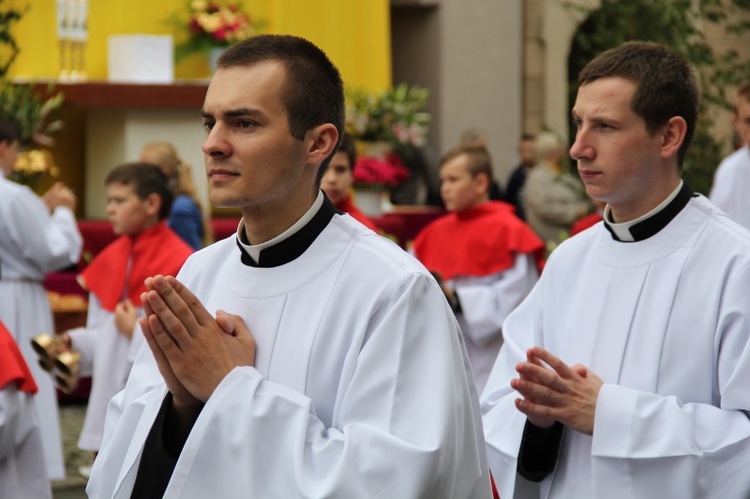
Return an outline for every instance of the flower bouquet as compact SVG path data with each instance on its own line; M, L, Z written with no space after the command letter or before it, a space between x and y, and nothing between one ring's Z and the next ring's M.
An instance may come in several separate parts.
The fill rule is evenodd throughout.
M392 153L388 155L386 160L368 156L358 158L353 171L354 185L355 189L383 190L389 187L393 188L397 186L408 178L410 173L408 169L402 164L400 158L396 155Z
M394 88L379 92L372 93L357 89L347 91L347 130L356 140L369 142L387 141L397 148L401 146L424 146L431 117L429 113L424 112L429 94L429 89L401 84Z
M261 25L248 14L242 11L242 3L199 0L192 0L187 3L187 19L176 12L169 20L173 26L188 34L187 40L175 45L175 57L178 62L194 52L207 54L213 49L223 49L233 44L256 35Z

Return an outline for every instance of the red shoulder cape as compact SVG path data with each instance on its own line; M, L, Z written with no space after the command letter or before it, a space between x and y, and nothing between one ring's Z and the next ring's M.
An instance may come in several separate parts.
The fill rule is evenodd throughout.
M603 220L602 216L598 212L594 212L578 220L572 225L571 232L571 236L575 235L591 227L597 223Z
M354 203L351 198L351 195L347 195L347 197L336 206L337 210L347 213L364 225L377 233L378 231L377 227Z
M115 305L127 297L137 306L141 305L140 294L146 291L144 280L148 277L158 274L175 275L193 250L162 221L158 224L135 236L123 235L108 245L81 273L84 287L99 299L104 309L114 311ZM132 252L131 271L127 275L128 259Z
M417 257L428 270L439 273L446 280L460 275L481 277L501 272L511 267L514 261L513 253L532 254L541 268L545 245L529 226L515 216L513 205L493 200L466 211L450 213L428 224L415 238L413 249Z
M32 394L36 394L38 388L15 340L2 322L0 322L0 390L11 382L17 382L20 390Z

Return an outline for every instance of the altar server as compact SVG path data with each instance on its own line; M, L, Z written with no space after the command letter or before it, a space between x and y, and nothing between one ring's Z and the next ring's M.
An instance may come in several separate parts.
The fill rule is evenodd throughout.
M750 498L750 424L750 233L685 184L680 170L695 128L698 112L698 84L688 64L664 47L646 42L630 42L597 56L579 75L580 86L572 113L578 131L570 151L590 197L607 202L603 222L562 243L551 255L534 290L504 323L505 342L481 398L491 470L502 498L519 497L637 499L675 497ZM540 491L533 491L532 482L541 482Z
M39 392L35 399L50 480L59 480L65 477L56 393L51 378L38 364L30 340L40 333L54 333L53 317L44 287L42 283L45 273L66 268L78 262L83 244L74 213L77 199L73 191L62 183L55 183L41 198L28 187L10 180L20 143L17 130L8 122L0 121L0 220L0 318L16 340L39 387Z
M352 187L354 179L353 173L357 156L356 145L353 138L345 133L340 147L327 166L322 172L321 187L324 192L338 210L348 214L361 223L372 230L378 232L377 225L357 207L352 197Z
M391 242L336 211L319 188L318 169L334 155L343 131L344 102L341 76L322 51L309 42L293 36L261 35L233 45L222 54L201 110L207 134L203 147L213 205L240 208L243 214L236 237L222 240L190 257L176 278L159 276L147 280L147 317L139 321L148 344L136 361L126 388L110 403L101 455L97 458L87 490L90 497L186 498L313 497L346 498L484 498L491 494L478 401L458 327L437 283L417 261Z
M545 248L544 244L528 225L518 218L512 205L499 201L490 201L489 193L492 182L492 168L490 156L484 146L469 145L456 147L445 155L440 161L441 197L449 213L425 226L416 237L412 249L415 255L430 271L437 275L448 301L455 313L463 333L475 380L479 392L483 388L502 344L502 321L522 301L536 283Z
M67 331L69 347L80 355L81 376L92 376L92 384L85 417L78 444L81 449L97 452L100 448L107 405L112 397L124 387L132 365L138 351L144 342L139 330L134 334L137 318L144 315L140 295L145 289L144 280L158 272L177 273L193 249L166 225L166 220L170 212L173 196L167 177L157 165L145 163L125 163L112 169L105 179L107 198L106 213L118 238L97 255L78 277L82 286L89 291L89 306L85 326Z

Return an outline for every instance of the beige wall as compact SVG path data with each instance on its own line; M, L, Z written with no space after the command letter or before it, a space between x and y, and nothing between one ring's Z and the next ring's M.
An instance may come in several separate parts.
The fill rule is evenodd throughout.
M106 197L104 179L109 170L122 162L138 160L143 145L147 142L157 140L165 140L173 143L182 158L192 166L193 176L197 190L202 199L204 207L208 207L208 190L202 153L200 147L205 136L198 111L187 109L116 109L92 109L87 113L85 162L87 166L86 177L86 195L85 218L105 218Z
M434 121L429 142L437 156L459 143L461 132L467 128L478 128L486 132L498 180L505 184L509 172L517 162L517 142L522 130L522 65L523 1L519 0L392 0L394 84L404 81L429 87L431 91L430 108Z

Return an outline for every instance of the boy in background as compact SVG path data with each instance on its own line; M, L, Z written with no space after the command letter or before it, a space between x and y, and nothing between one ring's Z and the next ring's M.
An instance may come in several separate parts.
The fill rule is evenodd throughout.
M144 315L139 294L145 291L144 279L159 273L177 273L193 249L165 225L165 220L170 212L173 196L166 176L158 166L146 163L127 163L114 168L106 177L107 204L106 212L116 234L120 236L95 257L79 276L79 283L89 291L89 304L86 327L69 330L63 334L65 343L72 351L80 353L81 376L92 375L92 386L85 418L78 445L83 450L98 451L102 440L105 414L110 399L124 387L134 359L144 340L141 335L133 335L137 319Z
M440 164L441 195L447 209L450 213L430 223L417 235L412 249L415 255L438 279L451 307L455 313L463 333L477 388L481 392L502 344L501 326L505 318L523 299L530 291L538 278L538 271L544 245L529 227L514 214L514 208L507 203L489 200L492 172L490 156L483 146L468 145L455 148L443 157Z
M351 189L354 178L353 172L357 156L355 144L350 135L344 135L341 146L332 159L329 165L321 170L321 187L331 201L338 210L347 213L364 225L377 233L377 226L352 202Z

